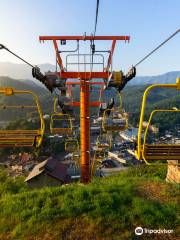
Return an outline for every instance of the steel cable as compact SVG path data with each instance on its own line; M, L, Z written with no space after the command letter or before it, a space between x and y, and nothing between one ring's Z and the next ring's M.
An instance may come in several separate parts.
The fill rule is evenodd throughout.
M164 41L153 50L144 57L137 63L133 66L136 67L144 61L156 51L165 44L177 34L180 32L180 29L179 29L171 35Z

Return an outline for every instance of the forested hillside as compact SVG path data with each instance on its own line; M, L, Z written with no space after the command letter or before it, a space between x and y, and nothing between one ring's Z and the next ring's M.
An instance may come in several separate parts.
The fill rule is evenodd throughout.
M44 87L36 84L30 80L25 82L20 80L16 80L6 77L0 77L0 86L9 86L13 87L17 89L28 90L35 92L39 97L42 108L44 114L51 113L53 110L52 105L53 107L53 95L48 92ZM129 122L135 126L138 124L142 98L144 91L149 85L138 85L136 86L128 86L122 91L123 101L123 105L125 109L129 114ZM179 107L180 103L180 95L178 90L164 89L157 89L152 91L148 98L146 115L148 116L149 112L155 109L163 108L166 109L170 109L173 107ZM79 87L72 88L73 96L75 101L79 101ZM99 93L96 88L96 92L93 92L95 88L93 88L91 95L91 100L96 102L99 98ZM20 97L17 97L15 101L20 104L29 100L24 98L24 96ZM3 97L1 97L0 102L3 105L5 102ZM79 111L77 107L75 111ZM93 112L97 112L94 108ZM7 104L11 102L6 102ZM172 120L172 118L169 119Z
M148 99L147 97L146 113L145 111L146 120L148 119L149 115L150 112L155 109L171 109L175 107L179 108L180 104L180 94L179 90L169 89L164 89L166 88L160 89L156 89L150 93ZM129 112L130 115L129 122L135 126L138 124L143 94L145 90L149 85L141 85L139 86L127 86L122 93L123 99L123 105L127 112ZM164 121L167 121L169 125L173 124L173 120L174 116L172 115L168 115L169 119L164 119ZM179 115L177 121L178 123L180 120Z

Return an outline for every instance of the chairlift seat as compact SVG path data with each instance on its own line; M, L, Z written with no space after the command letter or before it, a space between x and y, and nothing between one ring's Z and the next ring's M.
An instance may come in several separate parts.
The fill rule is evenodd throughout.
M144 148L144 156L146 160L180 160L180 145L174 144L166 144L168 145L162 144L146 144Z
M154 84L147 87L143 95L142 102L138 133L137 144L135 154L136 158L139 160L143 159L146 163L147 164L158 164L160 160L161 161L174 160L180 160L180 145L171 143L157 143L156 139L153 139L154 143L154 144L150 143L152 144L147 143L148 139L147 137L149 130L153 130L151 128L152 120L154 116L154 114L159 113L170 113L168 114L176 113L180 113L180 109L177 108L179 107L172 107L172 109L154 109L150 114L148 121L145 122L145 113L147 102L147 96L148 98L150 92L155 89L163 89L161 88L169 89L180 90L179 85L179 80L177 80L175 84ZM159 139L164 140L162 137Z
M5 132L1 130L0 133L0 147L26 147L24 146L34 147L32 146L36 147L41 137L41 132L38 130L6 130L6 132Z

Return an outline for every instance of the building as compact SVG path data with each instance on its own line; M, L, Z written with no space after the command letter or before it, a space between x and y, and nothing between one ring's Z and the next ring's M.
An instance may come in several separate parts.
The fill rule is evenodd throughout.
M56 186L64 184L69 183L71 182L71 178L69 174L68 173L68 168L69 168L68 164L62 163L62 162L50 157L44 161L36 165L25 180L30 187L35 187L52 186Z

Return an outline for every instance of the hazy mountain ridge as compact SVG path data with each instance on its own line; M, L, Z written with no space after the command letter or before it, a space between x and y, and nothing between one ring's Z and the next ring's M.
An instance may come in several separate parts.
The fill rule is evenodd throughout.
M155 76L138 76L136 77L127 84L129 85L145 85L149 84L164 83L175 83L177 77L180 77L180 71L170 71L172 72L167 72L167 73Z
M0 62L0 76L7 76L11 78L18 79L22 79L24 80L29 79L34 80L32 76L32 72L31 67L25 64L19 64L8 62ZM40 64L38 65L43 73L49 71L47 70L53 71L55 70L55 66L51 64L46 63L44 64Z
M0 76L7 76L11 78L18 79L22 79L22 81L24 81L28 79L32 80L38 84L39 85L40 83L34 79L33 78L31 72L31 68L25 64L19 64L8 62L0 62ZM180 69L179 71L175 71L167 72L167 73L155 76L138 76L128 83L128 85L141 85L159 83L174 83L176 78L179 77L180 77ZM55 71L55 65L49 64L50 63L46 63L44 64L40 64L38 65L43 73L49 71L47 70L54 71Z
M0 76L0 87L10 87L21 90L27 90L32 91L39 95L44 95L48 93L48 92L44 86L39 82L37 82L37 83L31 80L27 80L15 79L5 76Z
M49 91L40 83L36 84L34 81L30 80L26 80L13 79L5 76L1 76L0 79L0 87L11 87L15 89L22 90L28 90L34 92L39 98L40 103L44 114L52 112L53 106L53 97ZM15 99L13 98L8 99L1 95L0 99L0 103L3 104L12 104L12 101L15 101L16 103L17 104L25 102L27 103L28 99L33 99L26 95L19 96L19 97Z

